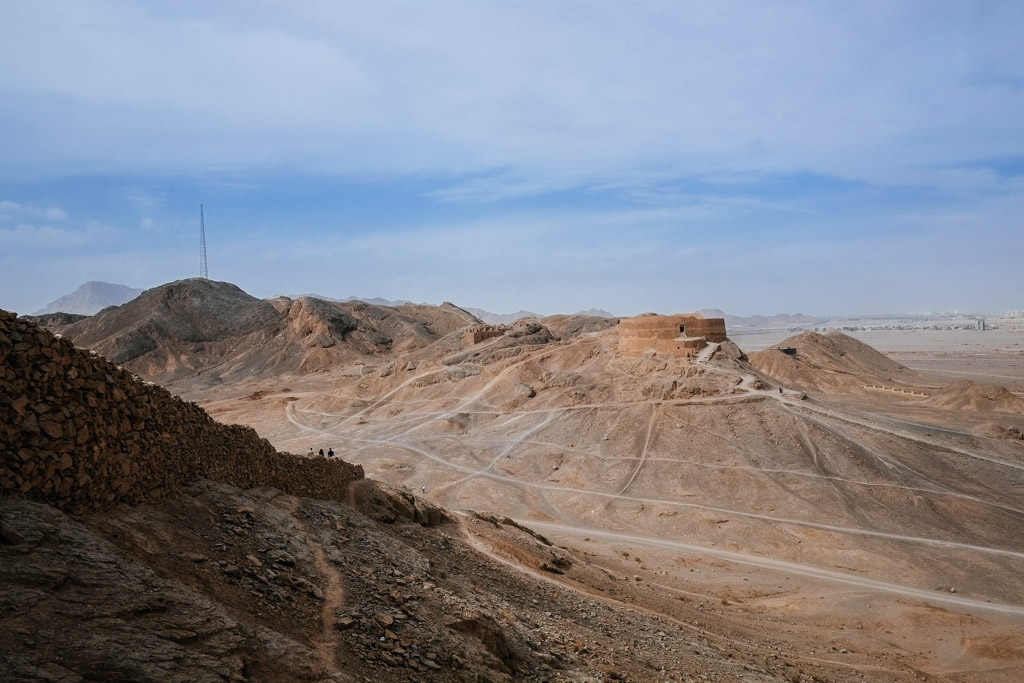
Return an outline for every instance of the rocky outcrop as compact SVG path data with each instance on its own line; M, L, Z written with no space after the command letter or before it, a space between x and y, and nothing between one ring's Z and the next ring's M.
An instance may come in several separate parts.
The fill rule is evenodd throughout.
M106 508L119 503L134 504L166 493L186 483L205 478L241 487L270 486L292 494L334 499L344 497L349 482L363 477L362 468L336 460L313 460L281 453L249 427L219 424L194 403L186 402L47 331L4 310L0 315L0 495L15 493L68 510Z
M425 349L468 324L480 324L477 319L452 304L437 306L407 304L396 307L373 306L360 301L339 302L307 297L260 300L229 283L192 278L152 288L127 304L104 310L86 319L48 317L37 322L141 376L167 386L185 384L183 391L244 379L331 371L355 363L365 363L368 357L391 358Z

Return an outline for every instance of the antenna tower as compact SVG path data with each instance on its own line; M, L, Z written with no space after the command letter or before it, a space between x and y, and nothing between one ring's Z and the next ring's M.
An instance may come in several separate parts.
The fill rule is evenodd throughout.
M200 277L203 279L208 279L207 259L205 233L205 227L203 210L203 206L201 203L201 234L200 257Z

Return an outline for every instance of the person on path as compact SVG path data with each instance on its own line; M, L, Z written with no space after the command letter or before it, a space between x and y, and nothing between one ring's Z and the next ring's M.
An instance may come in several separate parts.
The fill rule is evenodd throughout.
M324 457L324 450L321 448L319 451L319 455L320 457Z
M314 452L312 447L310 447L308 452L307 457L312 457L314 456Z
M333 448L329 448L327 452L327 456L328 458L332 458L334 457L334 453Z

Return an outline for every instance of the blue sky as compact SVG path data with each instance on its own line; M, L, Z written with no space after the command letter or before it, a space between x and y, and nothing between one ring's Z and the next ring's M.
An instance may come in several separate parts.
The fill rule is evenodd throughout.
M231 281L257 297L309 293L446 301L500 312L527 309L547 314L599 307L620 315L717 307L735 314L794 312L825 314L961 309L989 311L1024 309L1024 2L572 1L422 2L155 2L6 0L0 29L0 307L28 314L91 279L147 288L199 273L199 204L205 207L210 278Z

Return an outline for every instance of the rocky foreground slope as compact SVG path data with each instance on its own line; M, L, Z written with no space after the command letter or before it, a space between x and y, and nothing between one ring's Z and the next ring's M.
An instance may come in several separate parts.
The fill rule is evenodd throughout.
M507 519L465 514L458 518L408 493L363 479L361 470L345 463L278 453L249 428L216 424L201 410L10 314L0 313L0 411L3 421L0 474L0 679L54 681L116 680L163 681L651 680L698 675L714 680L779 680L800 674L807 662L754 659L741 648L711 642L690 625L601 596L606 572Z

